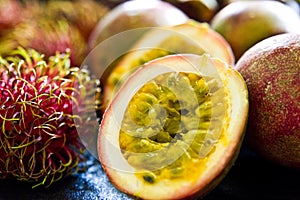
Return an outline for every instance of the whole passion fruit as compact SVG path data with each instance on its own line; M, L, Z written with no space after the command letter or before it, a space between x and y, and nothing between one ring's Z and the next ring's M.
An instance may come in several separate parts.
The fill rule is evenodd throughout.
M236 1L229 4L216 14L211 23L212 28L221 34L228 41L232 48L236 58L237 59L248 49L255 44L262 40L275 35L283 33L300 33L300 22L299 15L290 7L282 3L275 1Z
M229 170L235 159L242 141L248 110L248 100L246 84L240 74L224 62L211 58L205 54L201 56L193 54L178 54L167 56L150 61L131 75L121 88L104 114L98 138L98 152L101 163L107 175L113 184L120 190L130 195L144 199L180 199L193 198L205 195L217 185Z
M168 2L177 7L185 13L192 19L202 22L209 22L217 11L219 7L217 0L208 0L210 1L204 0L163 0L167 2Z
M237 63L236 67L243 76L248 86L250 105L249 120L247 128L247 142L257 153L265 158L282 165L300 169L300 86L300 34L283 34L274 36L262 41L251 48L243 55Z
M276 1L280 2L284 4L285 4L290 7L295 11L296 11L298 14L300 10L298 9L300 9L299 5L300 1L298 0L273 0ZM218 0L221 1L222 4L220 4L224 6L226 5L233 2L240 1L248 1L246 0ZM251 0L254 1L261 1L259 0Z
M166 2L158 0L147 0L147 2L139 0L131 0L120 4L114 8L101 20L99 22L91 34L89 41L89 48L91 49L101 42L110 37L114 35L122 32L127 30L145 27L170 26L177 25L183 23L188 20L188 17L180 10L174 6ZM134 42L129 40L128 44L132 44ZM130 40L131 38L126 39Z

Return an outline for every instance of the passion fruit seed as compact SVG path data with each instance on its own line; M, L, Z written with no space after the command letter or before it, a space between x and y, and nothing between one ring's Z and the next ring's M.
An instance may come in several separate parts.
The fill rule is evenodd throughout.
M205 23L200 23L190 20L185 23L180 25L169 27L151 29L143 30L147 32L133 46L130 51L126 51L122 54L115 56L119 59L111 64L108 63L109 73L104 75L101 79L103 84L104 93L103 98L103 111L112 100L116 93L133 72L142 65L152 60L169 55L178 54L191 54L202 55L206 53L212 56L220 59L229 64L234 64L234 57L231 48L221 35L214 31ZM141 35L140 32L130 32L134 34Z
M147 182L152 184L153 182L154 184L155 177L156 179L155 175L148 173L150 174L147 174L143 175L143 179Z
M248 95L246 85L239 73L222 61L211 57L206 54L201 56L193 54L178 54L164 57L150 61L134 72L124 83L107 108L100 125L97 145L99 158L105 172L114 186L121 191L138 198L147 199L193 199L202 197L214 188L224 177L234 162L238 154L242 139L248 112ZM141 117L135 118L136 111ZM132 105L137 109L129 109ZM166 122L173 120L170 124Z
M222 135L224 127L223 122L226 112L227 95L213 80L209 81L194 73L168 72L157 77L144 85L133 97L129 103L122 122L119 138L120 146L124 157L130 165L137 169L136 175L147 184L155 184L157 179L175 179L185 177L193 178L199 176L190 176L187 174L194 173L200 174L202 170L198 170L199 166L206 166L201 164L210 153L214 151L214 146ZM220 128L216 130L215 125ZM213 105L218 107L213 109ZM217 98L218 103L214 102Z
M158 47L154 48L147 48L139 49L139 53L143 52L143 56L139 57L134 60L128 65L128 69L121 69L113 71L108 79L108 83L113 85L115 90L118 90L120 87L128 77L130 73L125 74L126 70L130 71L134 71L137 67L157 58L178 53L192 53L201 55L205 53L205 50L201 48L198 44L182 35L183 34L175 33L172 31L166 33L163 29L159 30L155 30L158 32L155 34L161 34L159 35L166 34L170 36L161 42ZM135 51L127 53L127 56L134 55Z
M134 71L137 66L140 66L154 59L168 55L174 54L176 52L172 52L165 50L167 49L155 48L149 51L147 50L139 50L141 51L145 51L145 54L140 58L135 60L130 64L130 68L129 71ZM108 82L108 84L110 84L117 90L119 89L126 79L131 74L127 73L126 74L126 70L121 68L122 69L118 69L112 72L107 80ZM133 54L132 53L134 52L130 52L125 55Z

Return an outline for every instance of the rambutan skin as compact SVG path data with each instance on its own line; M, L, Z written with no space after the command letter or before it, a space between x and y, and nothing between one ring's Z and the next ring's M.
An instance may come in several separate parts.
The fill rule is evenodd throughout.
M22 20L26 15L26 13L24 11L24 6L17 0L0 0L0 36L4 34L8 29L12 29L15 26L22 21Z
M47 11L40 15L46 15L54 20L63 19L67 20L73 26L77 27L83 37L87 42L91 33L100 20L109 12L109 8L102 1L90 0L73 0L71 1L48 1L47 4L44 4L44 10Z
M70 1L66 0L62 1L40 1L36 0L28 1L8 0L0 0L0 54L5 56L11 51L19 46L26 48L32 48L42 53L47 57L53 55L56 51L63 52L68 48L71 52L70 56L71 62L73 66L80 66L88 53L87 44L88 39L92 31L100 19L109 11L107 7L100 2L93 0L74 0Z
M90 92L98 84L97 81L92 81L88 71L77 68L70 65L69 53L61 54L58 53L47 60L44 59L43 55L34 50L26 50L22 48L18 48L5 58L0 57L0 179L11 178L24 181L34 182L34 187L41 185L48 186L75 171L78 163L83 159L84 148L79 138L77 130L78 126L83 126L88 123L87 108L92 112L97 108L96 101L86 103L85 98L89 95L95 95Z
M36 50L44 54L47 58L56 53L56 51L63 52L67 49L71 50L70 58L72 65L80 66L86 54L86 46L85 41L78 29L73 26L63 19L53 20L49 18L45 17L40 17L36 20L32 20L28 19L17 25L11 30L1 37L0 38L0 54L6 56L13 50L20 46L27 48L31 48Z

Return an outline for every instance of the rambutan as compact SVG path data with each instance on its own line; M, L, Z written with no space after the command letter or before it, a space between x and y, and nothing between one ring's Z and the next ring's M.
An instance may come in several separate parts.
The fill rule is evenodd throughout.
M76 171L79 162L84 159L84 147L79 137L77 128L89 125L89 112L95 112L98 108L99 101L94 98L97 93L91 90L99 85L97 80L91 78L87 70L77 68L70 65L69 52L63 53L58 53L47 60L38 52L32 49L27 50L22 48L18 48L5 58L0 57L0 179L6 179L10 178L25 181L33 182L33 187L41 185L48 186L66 176Z
M72 65L80 66L83 59L84 59L86 51L86 44L84 39L80 33L78 29L69 24L67 20L53 20L47 17L39 17L38 19L32 20L28 19L19 24L13 29L6 34L0 38L0 54L5 55L15 49L19 46L26 48L30 48L34 49L43 54L48 58L49 56L54 55L56 51L63 52L67 50L65 49L70 49L71 54L70 57Z
M41 15L47 15L55 20L63 18L67 20L70 24L78 28L78 29L87 42L91 33L100 20L109 12L109 8L100 1L92 0L74 0L70 1L64 0L62 1L48 1L44 6L45 13L44 11Z
M0 0L0 54L5 56L8 53L19 46L26 48L32 48L44 54L47 58L52 55L54 55L56 51L63 52L68 48L71 52L70 57L72 65L80 66L88 52L87 43L89 36L100 19L108 12L108 8L101 3L93 0L81 0L69 1L65 0L61 1L48 1L44 2L35 0L20 2L16 0Z
M25 15L24 8L24 6L17 0L0 0L0 35L4 34L7 30L12 28L22 21Z

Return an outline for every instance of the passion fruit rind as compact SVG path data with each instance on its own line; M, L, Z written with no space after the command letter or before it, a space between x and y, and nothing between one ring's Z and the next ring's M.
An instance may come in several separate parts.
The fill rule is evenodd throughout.
M170 27L165 27L150 29L144 34L142 38L138 40L131 50L124 55L113 68L106 80L103 80L104 84L104 98L103 102L105 107L110 103L113 97L120 87L134 71L142 65L152 60L169 55L180 54L194 54L201 55L207 53L214 57L219 58L230 65L234 63L234 57L231 48L222 36L210 28L210 26L206 23L200 23L193 20L186 21L186 23Z
M146 199L180 199L205 195L220 182L236 159L242 140L248 112L248 95L246 85L239 73L220 60L211 58L207 55L200 56L194 55L171 55L151 61L135 72L122 86L105 113L100 128L98 144L99 157L102 165L109 178L116 187L127 194ZM215 73L207 74L212 69L216 69Z

